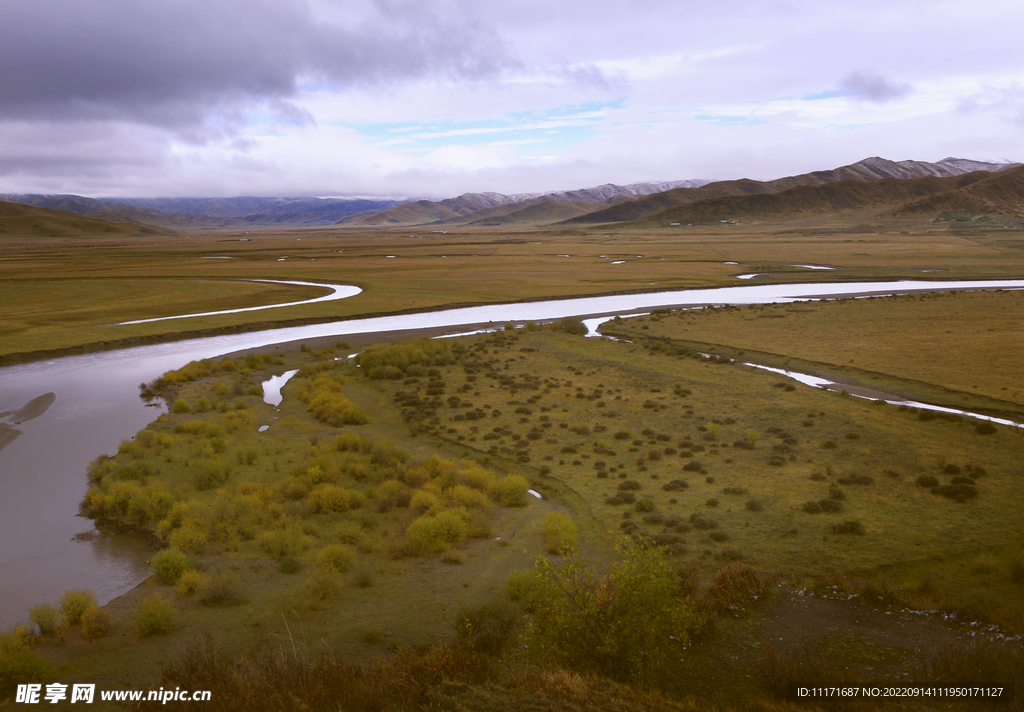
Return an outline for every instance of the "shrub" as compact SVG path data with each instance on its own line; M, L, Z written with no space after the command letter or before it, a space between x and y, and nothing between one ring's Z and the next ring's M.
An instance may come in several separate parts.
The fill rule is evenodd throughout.
M197 599L206 606L217 606L234 605L242 602L242 598L238 590L238 578L224 571L215 571L204 576L197 590Z
M822 511L828 513L837 513L843 511L843 503L834 499L824 499L819 501L820 506Z
M309 501L314 511L320 513L339 513L360 507L365 499L360 493L332 484L320 484L309 494Z
M505 582L505 592L511 600L519 603L527 613L535 612L537 606L541 601L543 590L542 582L533 571L514 571Z
M764 507L763 503L760 501L755 499L751 499L746 502L746 510L753 512L759 512L763 511Z
M978 493L977 488L969 484L950 484L936 486L931 489L932 494L937 494L952 500L959 502L965 502L976 497Z
M993 434L997 432L996 427L992 423L988 422L984 422L979 424L975 427L975 431L977 434L986 435Z
M451 510L440 511L436 516L424 515L414 520L407 528L406 535L418 554L429 554L444 551L450 543L462 540L466 535L469 528L468 522L457 513Z
M809 501L802 504L801 509L806 513L813 514L820 513L822 510L821 504L816 501Z
M587 334L588 330L579 317L566 317L557 322L557 328L558 328L571 334L584 336Z
M80 622L82 617L87 611L98 607L98 603L95 595L91 590L84 589L66 591L61 600L61 611L64 624L70 626L76 625Z
M51 684L56 677L56 673L48 662L38 654L29 649L24 636L17 631L0 633L0 699L13 695L19 684Z
M508 475L498 484L497 498L500 504L507 507L521 507L526 506L528 499L528 482L524 477L517 475Z
M678 662L683 656L692 631L700 620L681 595L678 575L656 547L647 548L625 541L618 547L622 558L612 566L606 576L598 576L592 567L577 556L569 556L557 565L541 557L536 563L539 594L535 622L536 647L541 654L568 668L589 672L643 685L671 684L678 672Z
M192 408L190 404L186 400L179 398L174 403L172 407L173 412L178 413L188 413L192 412Z
M195 595L203 581L204 576L201 572L194 570L190 570L182 573L177 582L177 590L180 596L185 597L191 597Z
M355 556L355 552L351 547L341 544L332 544L324 547L317 555L316 560L316 566L331 569L339 573L345 573L349 571Z
M565 514L558 512L551 512L544 518L543 529L547 551L552 554L563 554L575 547L577 539L577 530L573 521Z
M862 523L858 520L847 520L849 521L831 525L831 531L835 534L864 535L865 533L865 529Z
M188 555L179 549L170 548L161 551L154 555L151 561L151 565L157 575L158 581L164 585L175 585L183 573L194 568L192 561Z
M637 501L635 505L635 510L640 513L646 513L653 512L656 507L653 500L645 498Z
M926 488L930 488L938 486L939 482L938 478L932 475L921 475L915 481L918 486Z
M670 491L683 490L688 488L689 486L688 482L682 480L673 480L663 485L662 488L665 491Z
M167 632L173 629L177 615L177 611L172 601L161 594L153 594L142 599L134 615L134 619L136 630L141 637L149 637Z
M641 489L641 484L636 481L627 479L622 482L618 485L618 490L637 490Z
M113 615L109 612L100 608L91 608L82 614L81 623L81 629L83 638L87 640L93 640L107 636L113 629L115 625L115 620Z
M56 632L60 626L60 616L58 610L52 605L48 603L44 603L31 608L29 614L30 618L38 627L41 635L47 635Z
M510 646L513 638L521 625L522 617L518 607L508 602L499 600L462 610L456 617L455 626L460 641L478 653L491 656L497 656Z
M317 567L311 573L306 585L307 592L314 601L321 602L328 602L334 600L339 596L341 589L341 584L335 570L328 568Z

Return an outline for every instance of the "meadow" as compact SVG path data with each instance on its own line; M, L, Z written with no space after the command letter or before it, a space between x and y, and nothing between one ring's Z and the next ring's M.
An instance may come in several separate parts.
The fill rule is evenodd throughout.
M527 698L543 709L816 709L787 697L788 683L850 684L874 681L1020 682L1020 635L1024 630L1022 431L813 389L731 361L733 357L834 373L869 385L1013 416L1024 409L1016 376L1021 297L1016 291L662 312L604 325L625 340L583 338L578 320L507 327L492 334L355 347L340 343L196 362L147 385L141 396L165 398L170 411L90 466L82 511L104 531L132 531L154 543L153 578L101 609L79 592L61 609L39 605L29 624L0 638L0 682L64 675L106 687L213 689L220 709L302 709L345 699L346 709L522 709ZM790 223L704 227L688 232L471 231L409 237L362 231L306 230L270 236L211 235L21 243L5 237L1 283L16 307L5 315L4 354L40 353L110 341L521 298L732 284L740 272L773 272L767 280L917 278L925 268L956 278L1019 276L1016 246L982 229L962 237L947 225L815 226ZM356 283L365 293L340 302L127 327L104 327L114 320L254 305L318 295L318 290L238 282L242 276ZM261 381L295 369L278 409L263 402ZM918 709L959 709L958 704L927 699ZM78 308L62 316L56 306L70 295ZM796 264L828 264L836 270L812 272ZM849 709L878 708L848 700Z
M454 228L440 235L421 228L391 229L313 228L261 233L232 231L111 238L61 238L4 236L0 242L0 293L7 307L0 321L0 358L66 350L96 344L128 344L167 337L318 322L369 315L518 300L743 284L735 275L746 273L771 273L757 281L814 281L913 278L972 279L1019 275L1024 253L1020 231L913 221L868 225L852 215L834 221L801 219L779 222L644 229L530 227ZM340 301L237 314L118 326L121 321L253 306L319 296L323 290L239 282L251 278L303 280L357 285L364 293ZM798 264L830 265L833 270L808 270Z

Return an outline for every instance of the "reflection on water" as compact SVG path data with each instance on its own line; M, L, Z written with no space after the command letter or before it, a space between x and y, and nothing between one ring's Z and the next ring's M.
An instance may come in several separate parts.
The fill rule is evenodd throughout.
M165 409L147 407L139 397L138 385L193 360L287 341L399 330L447 327L621 313L675 306L785 302L863 292L886 294L909 291L981 288L1024 288L1024 280L982 282L906 282L763 285L493 305L364 319L158 344L29 363L0 369L0 413L20 410L42 394L54 394L54 400L44 414L17 426L22 434L8 440L0 455L0 629L24 620L30 607L44 601L55 603L66 589L91 587L103 602L130 589L147 575L145 546L132 538L105 538L90 542L74 541L73 536L91 528L91 522L77 517L78 505L87 490L86 467L99 453L115 454L121 439L130 438ZM117 327L110 327L112 339L120 336Z
M295 370L290 370L281 375L272 377L262 383L264 395L263 400L267 403L274 406L279 406L283 398L281 391L282 387L299 371Z

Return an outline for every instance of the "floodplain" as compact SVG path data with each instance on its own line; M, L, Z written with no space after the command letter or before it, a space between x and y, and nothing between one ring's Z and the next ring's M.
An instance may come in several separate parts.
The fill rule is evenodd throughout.
M573 319L451 339L368 346L313 342L189 365L148 385L141 395L166 398L171 411L91 465L83 511L105 531L131 530L154 542L154 578L106 606L94 627L61 619L6 634L5 661L110 687L212 687L221 709L297 709L343 693L353 709L521 709L525 697L558 709L816 709L786 696L790 682L835 683L1020 680L1024 556L1022 431L813 389L733 360L816 369L926 399L1022 420L1018 347L1022 306L1019 292L979 292L654 313L605 324L620 340L585 338ZM297 230L264 236L229 233L47 241L4 238L0 281L15 307L3 317L3 355L23 358L106 344L496 301L740 284L739 274L759 273L762 280L1019 277L1024 269L1019 231L929 223L817 225L809 221L645 230L476 229L442 235L375 231ZM319 297L322 290L237 281L244 278L329 281L360 286L364 293L338 302L118 327L113 322ZM559 602L558 591L571 593L609 626L584 629ZM261 381L294 368L278 410L262 401ZM608 643L579 651L560 632L567 626ZM959 703L935 699L915 702L920 709L960 709ZM340 678L367 680L365 688L341 687Z

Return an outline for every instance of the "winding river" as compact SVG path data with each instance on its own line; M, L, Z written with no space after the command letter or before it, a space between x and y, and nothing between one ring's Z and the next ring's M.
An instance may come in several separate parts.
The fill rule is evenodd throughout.
M413 329L446 328L456 330L467 325L628 313L659 308L785 302L866 294L884 295L904 292L1024 288L1024 279L976 282L902 281L898 282L759 285L490 305L347 321L179 341L35 362L0 369L0 629L27 619L28 608L43 601L55 603L67 588L93 588L102 604L126 592L150 575L145 561L151 554L141 541L130 537L75 537L92 529L92 522L77 517L78 504L87 489L86 465L100 453L114 454L121 440L132 436L164 410L143 404L137 386L192 360L296 340Z

